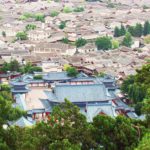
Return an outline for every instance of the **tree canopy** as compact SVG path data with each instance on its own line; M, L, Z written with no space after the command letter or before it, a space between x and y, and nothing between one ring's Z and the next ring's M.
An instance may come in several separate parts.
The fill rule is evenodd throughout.
M112 48L112 45L111 38L107 36L103 36L105 37L101 37L97 38L95 43L97 47L98 50L108 50Z

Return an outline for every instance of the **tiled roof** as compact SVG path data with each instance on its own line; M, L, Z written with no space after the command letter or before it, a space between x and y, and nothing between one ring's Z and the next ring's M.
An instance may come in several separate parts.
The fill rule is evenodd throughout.
M70 77L68 77L66 72L51 72L49 73L45 76L42 78L45 80L67 80L72 78Z
M34 124L32 123L25 118L26 117L22 117L19 119L14 123L13 122L13 126L17 126L21 127L32 126Z
M66 98L72 102L87 102L100 101L104 101L109 100L112 98L108 96L107 93L106 89L103 84L94 84L78 85L68 85L62 84L60 85L56 85L56 87L54 89L53 95L55 96L58 102L62 102ZM49 100L51 100L50 98L49 96Z

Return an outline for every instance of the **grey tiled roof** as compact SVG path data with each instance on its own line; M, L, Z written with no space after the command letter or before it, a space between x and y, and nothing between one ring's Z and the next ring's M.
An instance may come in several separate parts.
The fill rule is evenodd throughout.
M46 75L42 77L44 78L42 79L47 80L52 80L50 81L57 80L67 80L72 78L67 76L67 72L51 72Z
M14 123L13 122L13 126L17 126L21 127L32 126L34 124L32 123L25 118L26 117L22 117L19 119Z
M54 87L54 92L51 92L50 97L49 95L49 100L51 100L53 94L53 97L56 97L57 101L60 102L64 101L65 97L66 98L72 102L89 102L100 101L104 101L112 99L112 98L107 95L106 89L103 84L95 84L79 85L66 85L60 84L62 85L56 85L55 89Z

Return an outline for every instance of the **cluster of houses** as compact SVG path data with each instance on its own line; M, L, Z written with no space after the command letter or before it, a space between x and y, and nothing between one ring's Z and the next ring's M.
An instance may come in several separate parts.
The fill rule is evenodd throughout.
M6 3L0 3L1 8L1 12L3 16L1 19L0 34L0 67L5 61L8 62L13 59L17 59L20 63L23 61L30 62L36 65L41 65L45 71L51 71L50 67L55 71L62 70L62 66L65 64L70 64L77 67L80 71L80 68L84 69L86 73L101 72L115 76L119 78L123 78L128 75L135 73L135 69L142 66L149 58L149 45L143 45L143 38L135 38L132 48L121 47L118 49L105 52L98 50L93 42L89 42L84 46L77 48L73 43L79 38L83 38L89 41L93 41L98 37L106 35L113 37L114 27L123 25L125 26L134 25L137 23L143 24L150 16L150 9L144 9L136 5L132 6L132 8L126 5L117 5L117 8L108 8L106 3L95 2L91 3L92 2L75 1L71 0L69 1L63 1L59 3L52 1L49 3L46 1L42 1L27 3L17 3L14 1L9 1ZM24 31L26 26L30 24L35 24L36 28L27 32L28 40L22 41L14 41L15 37L18 32ZM44 14L45 18L44 22L36 21L32 18L29 18L25 20L19 20L20 16L26 13L35 14L40 12ZM79 12L64 13L62 10L64 7L75 8L81 5L85 11ZM66 22L66 25L64 29L60 29L59 26L62 22ZM56 11L60 14L54 17L50 15L52 11ZM67 38L70 42L69 44L61 42L63 38Z
M64 0L60 2L48 1L29 2L22 0L17 2L13 0L2 2L0 2L0 67L5 63L15 59L21 64L25 62L30 62L34 65L41 66L43 71L41 80L35 80L34 75L6 74L0 74L0 81L9 81L12 88L12 93L15 101L14 106L18 106L23 110L27 111L28 117L26 118L22 117L16 122L10 123L21 126L29 126L41 120L47 120L47 116L51 113L54 106L63 102L65 98L79 106L81 112L86 116L90 123L95 115L102 114L114 117L121 114L133 118L138 118L134 112L135 111L123 102L123 98L119 96L118 87L116 84L116 79L121 80L127 76L135 73L135 69L139 68L149 60L150 54L150 44L143 45L143 38L135 38L134 43L131 48L123 47L119 47L118 49L106 51L98 51L94 42L96 38L103 36L108 36L113 37L114 28L117 26L120 27L122 23L124 26L135 25L137 22L143 24L150 16L150 10L148 7L144 8L134 4L134 0L133 3L132 8L127 5L117 4L112 9L107 3L97 2L86 2L82 0ZM69 64L77 68L80 73L76 78L68 77L67 72L62 72L64 64ZM16 40L16 33L25 31L27 25L36 25L36 29L27 31L27 40ZM89 42L85 45L78 48L75 45L75 41L80 38L84 38ZM45 17L43 21L36 21L34 17L29 17L39 13L44 15ZM96 77L91 75L99 73L104 73L109 75L102 77ZM73 11L74 9L82 7L83 11L79 12ZM65 13L64 8L72 10L72 12ZM54 11L58 13L55 17L50 14ZM65 27L60 29L61 22L65 23ZM63 39L66 39L70 42L63 42ZM119 3L119 0L114 1Z
M47 121L48 117L52 111L54 106L64 102L65 99L67 99L76 105L80 108L80 112L86 116L88 122L91 122L96 115L107 115L113 117L120 115L124 115L136 119L139 117L134 113L134 109L130 107L123 101L124 99L120 92L115 80L114 77L107 75L103 77L99 77L89 76L82 72L76 77L69 77L65 71L61 71L63 72L59 72L39 73L42 75L42 79L36 80L34 79L34 75L28 74L20 76L10 80L11 89L14 99L14 106L19 108L27 112L27 118L23 117L16 121L10 124L21 126L29 126L37 122L42 120Z

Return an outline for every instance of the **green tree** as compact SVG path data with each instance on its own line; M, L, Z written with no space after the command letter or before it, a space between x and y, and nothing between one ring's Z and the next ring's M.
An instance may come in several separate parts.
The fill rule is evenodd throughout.
M117 40L113 40L111 41L112 43L112 49L116 49L119 48L119 42Z
M128 28L128 32L133 36L135 36L135 30L134 26L129 26Z
M134 149L137 150L149 150L150 148L150 133L149 133L145 134L145 135L140 142L137 148Z
M125 25L121 25L120 32L121 37L122 36L126 34L126 30L124 26Z
M139 23L137 23L134 30L134 36L137 37L141 37L143 33L143 28L141 24Z
M119 37L120 35L120 29L117 27L115 27L114 32L114 37Z
M150 99L145 99L143 103L142 112L146 115L146 119L148 127L150 128Z
M5 73L8 73L6 72L11 70L10 69L9 63L5 62L4 63L2 66L2 68L0 68L1 71Z
M20 65L18 61L16 60L11 60L11 62L9 63L5 62L0 70L5 73L7 73L9 71L14 71L18 72L20 67Z
M97 38L95 43L97 47L98 50L108 50L112 48L112 43L110 37L106 36L102 37Z
M80 38L76 40L75 44L77 48L80 47L84 46L85 44L86 46L87 41L85 39L81 38Z
M55 11L52 11L50 14L51 17L54 17L59 15L59 12Z
M29 69L29 73L40 72L42 72L42 68L38 66L32 66L30 70Z
M32 24L27 24L29 25L26 25L25 29L26 27L26 31L32 30L36 29L36 25Z
M72 11L73 10L69 7L65 6L63 9L63 12L66 13L71 13Z
M6 32L4 31L2 31L2 36L5 37L6 37Z
M76 77L78 74L78 72L76 68L74 67L69 67L65 70L67 71L67 75L71 77Z
M16 35L17 40L27 40L28 39L27 34L26 32L18 32Z
M18 73L20 66L20 65L18 61L16 60L12 60L9 65L10 69L8 70L13 71L17 71Z
M36 13L34 17L36 21L39 21L44 22L45 18L45 15L41 13L37 13L37 15Z
M66 26L66 21L62 21L59 26L60 29L64 29Z
M123 45L127 47L131 47L132 43L132 38L130 33L128 31L125 35L124 40L123 38L122 45Z
M143 35L145 36L149 34L150 34L150 25L149 21L145 21L143 31Z
M77 12L83 12L84 10L84 8L82 7L77 7L72 11Z
M66 44L70 43L69 42L68 37L67 39L66 37L61 40L61 41Z
M136 145L138 142L138 137L137 139L138 134L137 130L129 119L125 117L119 116L115 118L115 119L108 116L103 115L99 115L95 117L93 121L93 137L95 140L98 146L103 148L104 149L109 149L120 150L133 149Z

